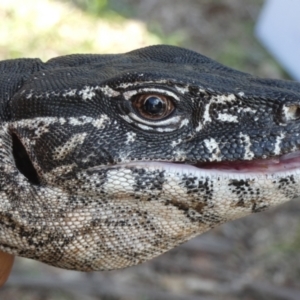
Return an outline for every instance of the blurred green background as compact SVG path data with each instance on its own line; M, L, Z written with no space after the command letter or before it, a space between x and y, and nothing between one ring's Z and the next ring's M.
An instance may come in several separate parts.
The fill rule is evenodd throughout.
M300 234L300 224L298 220L300 207L295 201L272 211L255 215L221 226L147 263L127 269L109 272L81 273L56 269L34 261L18 258L8 283L0 292L0 299L17 300L63 300L76 299L85 300L108 299L132 300L139 299L186 300L199 299L207 300L300 299L300 266L299 262ZM263 77L280 78L287 78L286 74L256 40L253 35L254 26L264 1L260 0L125 0L121 1L115 0L0 0L0 60L21 57L38 57L45 61L55 56L77 53L119 53L154 44L172 44L192 49L231 67Z
M285 76L283 72L259 44L253 36L253 28L263 0L242 1L234 0L191 0L184 2L176 0L144 0L140 1L134 0L60 0L0 0L0 58L4 59L20 57L39 57L45 60L55 56L73 53L112 53L123 52L153 44L170 44L187 47L236 68L270 77L278 77Z

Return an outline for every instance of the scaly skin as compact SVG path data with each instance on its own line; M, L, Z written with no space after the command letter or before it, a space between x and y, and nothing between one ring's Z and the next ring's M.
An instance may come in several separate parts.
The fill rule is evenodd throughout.
M298 151L300 147L300 83L259 78L233 70L192 51L169 46L154 46L119 55L76 55L55 58L43 64L40 60L23 59L0 62L0 121L0 248L3 252L34 259L59 267L84 271L122 268L148 260L205 231L222 223L271 207L298 197L300 190L300 161Z

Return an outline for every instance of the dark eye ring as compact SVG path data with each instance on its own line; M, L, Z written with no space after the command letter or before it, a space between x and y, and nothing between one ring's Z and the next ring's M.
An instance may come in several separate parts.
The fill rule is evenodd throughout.
M154 120L159 120L170 115L173 111L175 107L174 106L173 102L170 97L164 95L154 94L141 94L136 96L132 103L134 108L138 114L147 119Z

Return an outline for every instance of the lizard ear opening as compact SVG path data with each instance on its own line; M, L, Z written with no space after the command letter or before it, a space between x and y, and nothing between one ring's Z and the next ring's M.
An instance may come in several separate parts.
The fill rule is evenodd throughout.
M20 172L21 173L29 180L29 182L35 185L39 185L40 181L37 172L34 167L32 162L25 148L16 134L12 134L12 141L13 155L15 162L16 166Z

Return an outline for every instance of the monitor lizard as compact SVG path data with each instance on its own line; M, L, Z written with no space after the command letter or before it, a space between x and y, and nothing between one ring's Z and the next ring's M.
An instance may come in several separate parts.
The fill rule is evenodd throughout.
M63 268L84 271L117 269L137 264L150 259L218 225L274 206L299 197L300 188L300 82L259 78L227 67L195 52L174 46L159 45L140 49L123 54L101 55L76 54L54 58L44 63L38 59L15 59L0 61L0 239L2 282L6 279L14 256L22 256Z

